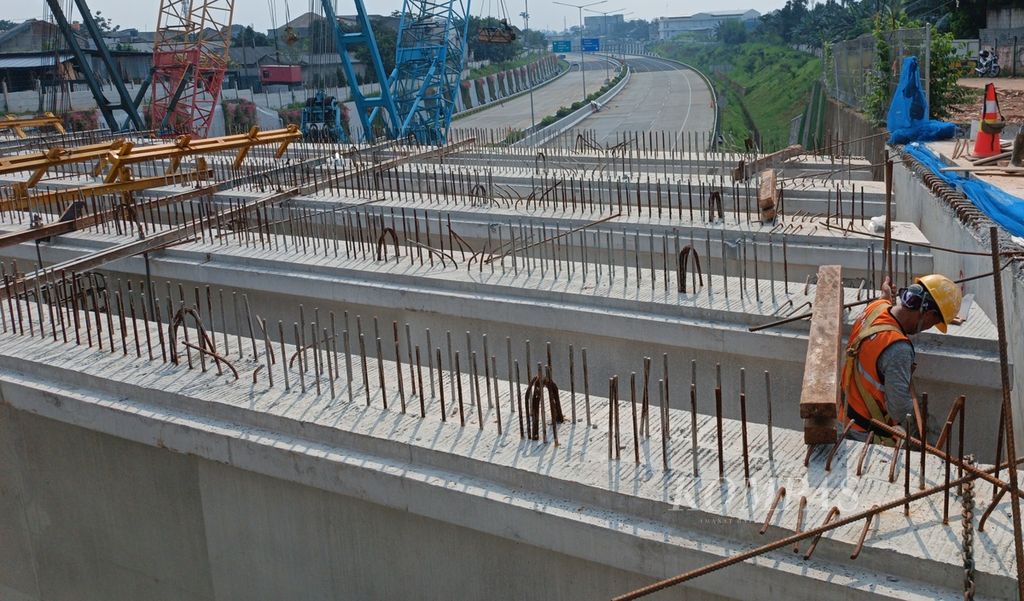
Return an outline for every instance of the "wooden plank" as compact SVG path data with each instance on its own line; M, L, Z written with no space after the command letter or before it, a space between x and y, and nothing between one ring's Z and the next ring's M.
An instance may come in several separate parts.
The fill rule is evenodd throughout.
M804 420L804 436L805 444L813 445L834 443L837 437L837 430L835 418L812 418Z
M778 189L776 173L774 169L768 169L760 173L760 184L758 190L757 200L762 222L770 222L774 220L776 216Z
M761 157L734 170L734 181L747 180L754 174L776 165L781 162L804 153L804 149L802 145L796 144L767 155Z
M840 391L840 362L842 323L842 292L841 267L837 265L826 265L819 268L813 311L800 400L800 417L805 418L836 418Z

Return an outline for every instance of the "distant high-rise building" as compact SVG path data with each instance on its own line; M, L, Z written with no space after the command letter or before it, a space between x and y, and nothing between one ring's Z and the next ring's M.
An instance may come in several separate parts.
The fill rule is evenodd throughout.
M585 29L589 33L606 36L614 33L617 27L624 24L624 16L621 14L611 14L609 15L586 16L584 20Z

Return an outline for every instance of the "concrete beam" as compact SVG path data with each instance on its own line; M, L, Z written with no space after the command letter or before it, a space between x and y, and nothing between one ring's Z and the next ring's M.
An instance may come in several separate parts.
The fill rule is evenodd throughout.
M687 411L671 410L670 472L659 467L659 437L640 437L642 464L607 459L605 433L580 419L559 427L561 445L521 440L515 428L496 433L493 408L484 408L484 424L478 428L474 411L466 428L439 419L437 399L429 398L426 418L380 408L380 397L346 402L344 384L339 398L268 387L262 376L255 385L230 383L216 376L42 340L0 333L0 400L16 411L224 466L210 471L201 484L202 505L187 507L189 519L205 525L206 539L217 550L241 532L222 526L233 510L280 535L244 547L251 565L265 565L271 554L288 569L241 570L229 554L211 553L207 565L224 590L235 590L251 579L272 590L302 574L307 586L327 576L328 562L302 563L308 547L324 549L329 528L317 527L318 511L281 512L280 493L304 486L323 492L327 499L346 498L437 521L439 529L453 526L538 548L539 552L569 557L652 578L668 576L738 552L765 539L757 534L775 488L784 481L789 491L768 529L774 539L794 530L796 497L810 498L802 523L818 524L836 501L849 513L902 494L902 483L888 484L886 465L873 450L863 477L853 474L862 445L848 441L838 451L831 474L824 471L824 454L812 456L809 469L803 468L801 433L775 429L775 462L766 457L764 426L747 425L751 441L751 485L740 485L743 461L737 444L725 445L726 473L737 482L691 479ZM961 594L959 542L941 522L941 496L914 504L910 518L880 520L856 563L848 560L861 526L844 527L820 542L812 560L804 560L787 549L693 582L694 590L727 598L750 599L750 584L797 601L822 599L957 599ZM1003 513L997 511L975 555L979 591L1001 598L1016 585L1004 566L1010 541ZM705 474L715 466L714 418L699 417L697 457ZM175 547L160 545L143 548L152 579L166 578ZM376 520L377 528L346 543L368 551L401 533ZM402 573L421 583L433 583L429 573L442 568L431 561L403 562ZM511 568L498 562L471 575L445 564L474 586L477 578L487 582ZM386 565L351 575L350 588L381 581L392 569ZM594 424L606 423L609 404L596 394L590 398ZM722 428L728 441L738 441L743 424L726 419ZM97 532L102 547L106 536L132 539L144 533L110 529ZM940 483L945 465L929 460L925 479ZM506 382L499 382L497 406L509 407ZM395 365L385 361L383 371L395 391ZM33 469L25 456L16 455L14 470ZM252 359L237 363L244 372L260 364ZM279 521L307 536L287 536ZM25 499L49 508L54 498ZM44 566L38 573L49 579L54 572ZM0 515L2 524L21 512ZM29 495L45 491L20 487ZM162 484L175 491L176 480ZM633 436L626 425L623 441ZM233 483L222 491L216 483Z

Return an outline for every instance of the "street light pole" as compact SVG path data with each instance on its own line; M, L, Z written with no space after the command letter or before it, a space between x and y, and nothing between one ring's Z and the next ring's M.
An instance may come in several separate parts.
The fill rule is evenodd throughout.
M587 96L586 89L585 66L585 62L583 46L583 38L584 32L583 21L583 17L582 13L584 8L604 3L608 0L600 0L598 1L580 5L554 1L551 3L573 8L577 8L579 12L580 34L580 53L581 57L580 64L580 68L582 77L583 93L583 100L585 103Z
M529 89L531 120L531 132L536 131L536 124L534 102L533 89L536 81L531 77L529 68L527 68L527 74ZM522 15L524 18L524 27L527 32L529 29L529 19L528 0L524 0L524 11Z
M603 16L603 24L602 28L607 36L609 32L607 19L610 14L618 14L625 15L632 14L632 12L622 13L618 12L625 9L616 9L612 11L600 11L587 8L586 11L598 14ZM605 59L606 69L606 82L610 80L610 74L609 69L610 61ZM611 56L614 53L608 52Z

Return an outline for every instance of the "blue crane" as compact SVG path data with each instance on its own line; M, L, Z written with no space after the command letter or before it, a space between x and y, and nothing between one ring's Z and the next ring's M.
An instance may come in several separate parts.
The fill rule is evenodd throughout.
M459 90L467 45L470 0L404 0L397 40L396 67L389 77L385 72L380 53L363 0L354 0L358 31L346 32L340 28L332 0L321 0L325 17L334 29L335 46L340 57L362 127L364 140L372 143L377 137L375 124L382 128L385 136L390 139L413 139L424 144L440 144L446 141ZM371 62L370 67L377 81L382 83L376 95L366 96L359 88L349 51L360 46L368 46Z

